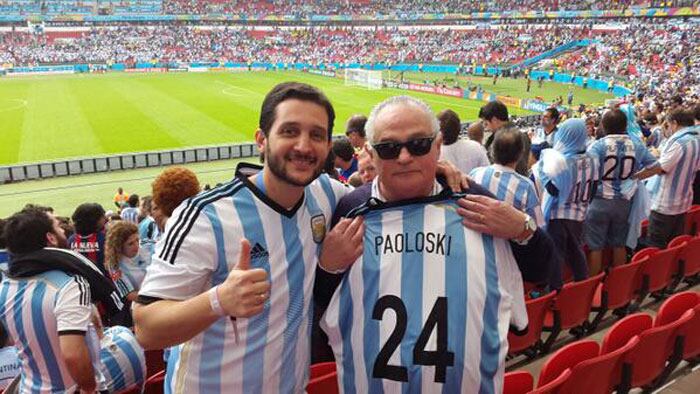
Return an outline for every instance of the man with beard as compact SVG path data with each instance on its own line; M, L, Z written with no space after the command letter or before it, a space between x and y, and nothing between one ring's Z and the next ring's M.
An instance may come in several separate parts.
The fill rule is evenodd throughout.
M166 380L169 392L205 393L242 392L301 392L305 389L310 355L309 315L317 258L317 250L324 238L336 203L348 190L341 184L320 173L331 146L331 134L335 115L331 104L324 94L309 85L291 82L278 85L269 92L262 105L256 140L265 157L263 170L247 177L240 167L234 180L188 200L178 207L166 224L165 233L156 248L152 263L142 285L135 311L135 323L138 339L147 349L172 346ZM355 232L362 227L362 222L356 219L348 230ZM334 272L345 267L322 267Z

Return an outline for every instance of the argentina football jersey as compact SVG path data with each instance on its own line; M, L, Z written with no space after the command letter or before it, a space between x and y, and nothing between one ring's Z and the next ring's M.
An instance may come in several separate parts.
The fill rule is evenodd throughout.
M363 216L365 227L363 255L352 265L334 294L320 325L328 335L337 363L339 387L343 393L414 392L501 392L509 324L523 330L527 324L521 276L507 241L464 228L456 211L457 205L450 191L423 200L404 203L384 203L374 199L352 213Z

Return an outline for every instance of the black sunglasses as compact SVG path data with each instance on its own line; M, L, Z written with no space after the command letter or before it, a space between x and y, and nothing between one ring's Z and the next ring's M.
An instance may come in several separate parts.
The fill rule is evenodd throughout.
M412 156L421 156L425 155L430 151L432 144L436 137L432 136L432 137L415 138L404 142L385 142L371 145L381 159L388 160L396 159L400 154L403 147L405 147Z

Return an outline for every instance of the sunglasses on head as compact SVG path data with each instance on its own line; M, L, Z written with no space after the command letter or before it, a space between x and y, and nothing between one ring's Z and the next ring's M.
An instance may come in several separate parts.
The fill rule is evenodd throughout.
M412 156L422 156L427 154L430 150L435 137L436 136L426 137L412 139L405 142L385 142L374 144L372 146L382 160L387 160L396 159L400 154L403 147L405 147Z

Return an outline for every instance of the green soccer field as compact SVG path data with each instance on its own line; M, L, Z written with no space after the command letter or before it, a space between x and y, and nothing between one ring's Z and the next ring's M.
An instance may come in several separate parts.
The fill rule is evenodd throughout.
M48 76L0 79L0 129L3 133L0 148L0 165L42 161L54 159L227 143L252 140L258 121L260 105L267 91L277 83L290 80L303 81L320 87L330 98L336 109L336 132L342 132L344 122L352 114L369 112L372 106L387 97L408 92L394 89L370 90L358 87L347 87L342 80L295 72L281 72L231 73L206 73L126 74ZM411 92L409 94L426 100L436 112L446 108L454 109L465 120L475 119L482 102ZM497 87L513 96L525 96L524 87L519 91L518 81L502 80ZM441 74L407 74L406 79L418 80L425 75L444 78ZM522 114L527 112L513 107L512 114Z

